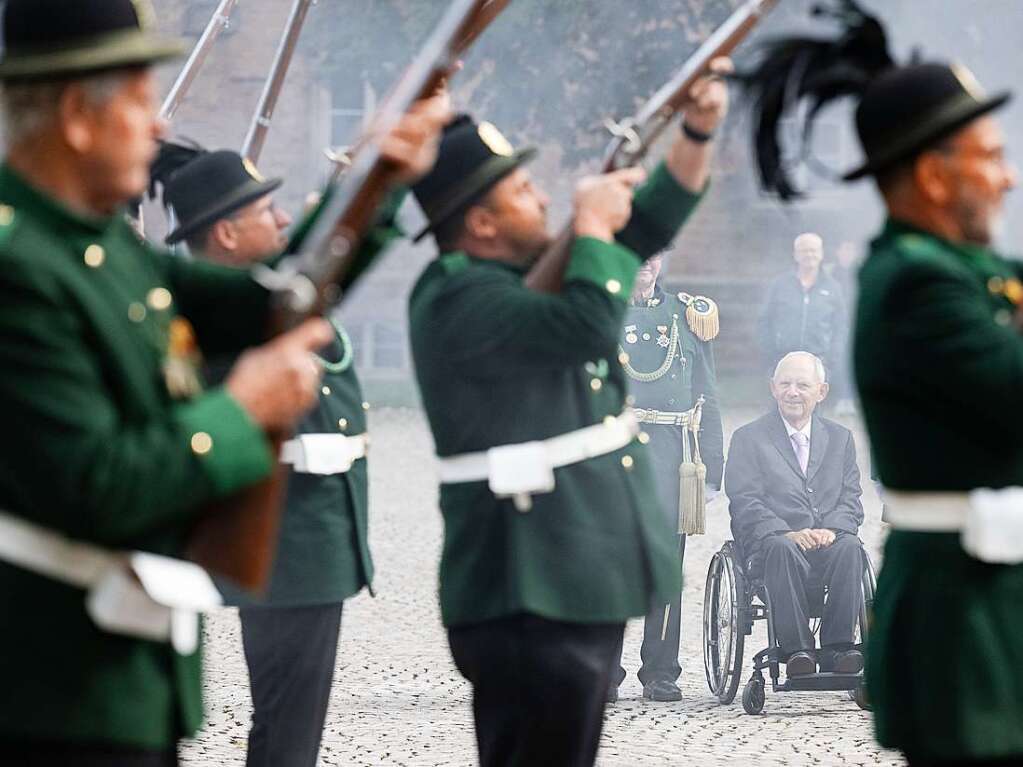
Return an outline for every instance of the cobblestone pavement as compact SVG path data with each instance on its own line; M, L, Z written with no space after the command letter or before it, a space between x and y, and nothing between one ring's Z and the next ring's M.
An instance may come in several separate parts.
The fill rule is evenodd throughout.
M435 590L441 531L432 466L432 445L423 416L418 410L387 409L372 413L371 541L377 568L377 598L361 595L345 604L341 642L321 754L322 765L471 765L475 758L468 686L453 668L440 624ZM708 534L690 539L686 554L681 688L685 697L681 703L658 704L642 702L638 670L642 622L629 623L624 664L631 674L621 688L621 702L609 708L598 764L604 767L643 765L902 765L896 754L880 750L872 739L870 718L843 693L768 693L763 716L746 716L739 702L721 707L707 690L702 663L702 608L704 581L710 557L728 537L727 510L719 500L708 515ZM187 766L243 766L250 705L236 613L225 608L208 622L206 693L208 726L182 752ZM864 494L867 520L861 534L877 564L881 532L877 496L867 481ZM726 433L757 414L748 410L726 423ZM746 648L766 645L765 631L758 627ZM861 467L866 459L865 439L857 432ZM749 667L751 656L748 648L744 664Z

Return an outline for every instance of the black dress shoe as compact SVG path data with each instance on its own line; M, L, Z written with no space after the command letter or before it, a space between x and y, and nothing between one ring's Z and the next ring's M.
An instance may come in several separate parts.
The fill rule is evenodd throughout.
M858 673L864 669L864 659L862 653L858 650L853 649L835 653L833 664L832 664L834 672L845 674L853 674Z
M786 675L790 677L803 676L815 673L816 669L816 663L813 657L809 652L800 651L791 655L786 664Z
M655 680L644 685L643 694L644 699L656 702L673 702L682 700L682 694L680 689L675 682L667 680Z
M607 703L617 703L619 698L618 686L613 686L608 689L606 700Z

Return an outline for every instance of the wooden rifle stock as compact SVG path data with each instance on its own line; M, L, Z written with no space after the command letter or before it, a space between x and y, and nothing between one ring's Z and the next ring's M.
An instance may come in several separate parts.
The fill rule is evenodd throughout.
M215 11L189 56L162 105L159 114L160 118L167 121L171 120L184 99L220 33L228 26L231 15L239 0L222 0Z
M711 62L718 57L730 55L770 10L777 4L778 0L748 0L729 17L684 63L671 79L660 88L633 117L622 122L609 124L614 137L608 146L601 172L606 173L639 164L675 115L684 108L689 91L699 78L709 73ZM571 223L562 230L525 276L525 285L538 292L557 293L561 290L564 273L569 261L574 237Z
M321 314L340 299L359 273L353 270L358 249L393 181L393 169L386 163L374 141L362 138L349 169L331 191L312 227L293 252L286 254L273 269L263 266L254 271L253 277L271 291L274 301L269 333L271 337L292 328L310 316ZM257 593L264 590L271 572L288 473L286 466L277 463L272 476L212 505L200 519L189 542L188 556L210 571L227 578L246 589ZM447 78L458 55L464 51L511 0L454 0L421 50L387 97L371 124L374 135L388 132L416 102L435 93ZM272 454L277 456L287 435L270 435Z
M303 28L306 17L313 0L295 0L266 82L243 145L241 155L256 164L261 155L276 107L281 92Z

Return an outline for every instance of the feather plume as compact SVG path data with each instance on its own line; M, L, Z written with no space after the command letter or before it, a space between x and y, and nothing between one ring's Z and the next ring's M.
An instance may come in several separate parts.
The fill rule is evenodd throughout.
M872 79L895 64L889 52L885 32L878 19L868 14L853 0L836 0L836 4L814 7L814 16L829 17L841 26L842 32L834 38L796 36L778 38L764 44L756 67L735 76L743 91L753 116L753 141L762 188L786 201L803 196L792 180L790 163L785 160L780 134L783 118L797 115L797 107L804 103L808 106L801 119L800 133L801 157L805 156L810 145L814 120L825 106L843 97L860 98Z
M168 183L175 173L196 158L208 151L196 142L189 139L182 139L178 141L161 141L158 153L150 167L150 181L148 195L151 200L157 198L157 183L165 190Z

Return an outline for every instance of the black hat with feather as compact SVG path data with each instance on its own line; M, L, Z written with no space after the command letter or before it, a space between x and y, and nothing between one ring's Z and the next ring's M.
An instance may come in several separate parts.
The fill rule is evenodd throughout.
M767 43L756 69L736 76L750 101L754 115L754 145L763 188L788 201L801 195L792 181L779 138L782 119L804 101L809 105L803 120L801 140L805 150L810 144L814 119L825 106L844 96L857 99L856 128L865 157L863 164L843 175L845 181L881 174L914 157L977 118L1004 105L1012 94L1005 92L988 96L965 66L943 63L911 63L901 66L890 55L885 30L878 19L866 13L854 0L838 0L836 6L815 6L814 15L833 17L844 29L838 38L788 37Z

